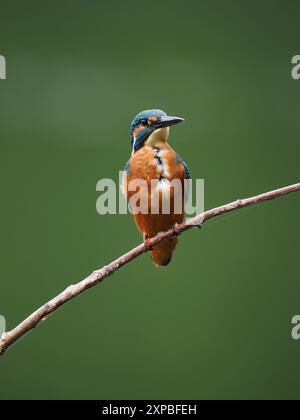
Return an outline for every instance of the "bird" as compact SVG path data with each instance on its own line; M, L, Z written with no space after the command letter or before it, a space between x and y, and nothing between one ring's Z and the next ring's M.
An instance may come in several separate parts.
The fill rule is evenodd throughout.
M129 204L137 227L143 237L145 244L152 237L161 232L180 225L184 220L184 206L186 198L186 192L184 180L190 178L189 167L184 161L172 148L168 142L170 127L183 122L183 118L167 115L162 109L150 109L138 113L133 119L130 126L131 156L124 169L122 183L122 191ZM161 243L154 246L150 251L151 258L155 266L160 267L169 265L179 238L175 236ZM169 198L169 206L165 212L163 207L165 198ZM139 193L139 199L132 203L135 193ZM130 185L138 185L139 189L130 188ZM141 202L145 203L146 210L141 208ZM152 202L156 203L156 211L151 206Z

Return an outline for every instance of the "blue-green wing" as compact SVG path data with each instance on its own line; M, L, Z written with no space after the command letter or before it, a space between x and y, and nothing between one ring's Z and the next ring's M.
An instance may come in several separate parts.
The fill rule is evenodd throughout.
M124 168L124 171L128 174L126 175L130 176L130 159L126 164Z
M177 154L176 153L176 158L179 165L181 163L184 167L185 173L185 177L186 179L190 179L191 177L190 169L189 168L185 161Z
M191 179L191 175L190 170L188 166L184 160L177 154L176 153L176 157L178 165L182 165L184 169L185 175L185 179ZM187 202L189 194L189 185L186 185L185 181L184 183L183 181L184 195L184 201Z

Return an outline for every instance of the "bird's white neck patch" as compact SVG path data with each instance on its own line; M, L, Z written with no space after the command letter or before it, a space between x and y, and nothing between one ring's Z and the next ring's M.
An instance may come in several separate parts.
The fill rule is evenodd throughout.
M150 135L145 142L145 145L148 146L154 146L159 143L166 143L168 139L169 135L169 127L163 127L165 128L160 128L156 130L152 133Z
M134 137L134 139L132 149L132 156L135 152L135 149L136 137Z

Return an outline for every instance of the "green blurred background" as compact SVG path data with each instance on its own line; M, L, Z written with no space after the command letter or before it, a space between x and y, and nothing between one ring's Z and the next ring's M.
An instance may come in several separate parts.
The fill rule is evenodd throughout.
M205 208L210 207L299 181L299 126L300 82L291 79L291 57L299 53L299 21L300 5L298 1L151 1L16 1L6 2L0 0L0 53L7 59L7 81L0 81L0 157L1 219L0 314L5 315L9 330L40 305L67 287L142 241L130 215L100 216L95 211L97 180L104 177L116 179L130 155L129 132L130 119L141 109L160 107L173 114L185 117L186 123L172 130L170 141L175 149L189 164L194 178L205 178ZM182 237L171 265L165 269L154 268L148 255L142 256L93 289L67 304L36 330L15 345L0 361L0 399L159 399L298 398L300 390L300 342L291 340L291 317L300 313L299 244L300 194L295 194L207 223L202 231L190 231Z

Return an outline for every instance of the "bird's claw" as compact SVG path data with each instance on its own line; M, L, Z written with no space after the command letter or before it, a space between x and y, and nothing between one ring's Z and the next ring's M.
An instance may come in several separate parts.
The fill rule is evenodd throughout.
M179 236L181 232L180 229L180 225L177 223L175 223L172 228L173 232L175 236Z
M153 249L153 246L151 242L151 238L150 238L145 235L144 234L143 240L144 238L144 245L147 251L149 251Z

